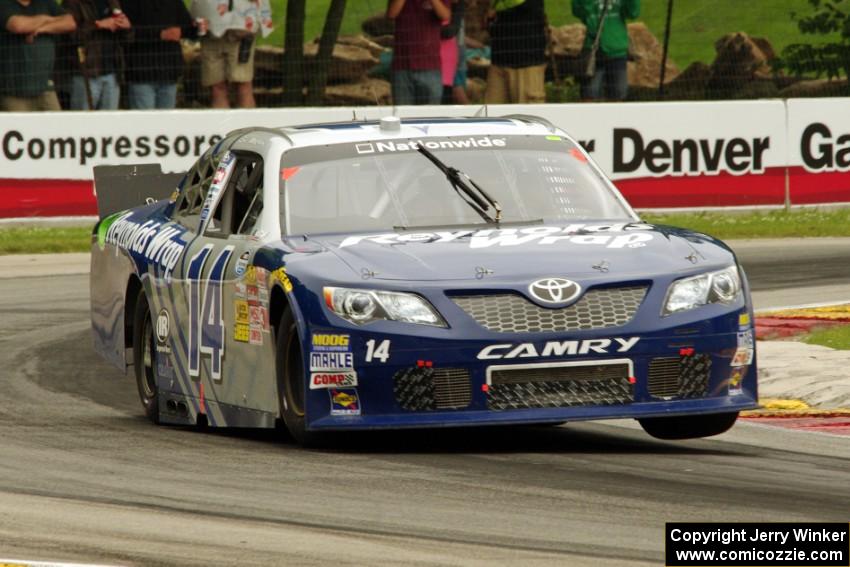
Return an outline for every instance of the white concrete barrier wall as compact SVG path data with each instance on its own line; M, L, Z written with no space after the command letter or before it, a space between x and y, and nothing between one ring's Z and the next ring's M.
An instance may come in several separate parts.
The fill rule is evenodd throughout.
M792 202L808 203L850 201L850 162L850 99L818 99L814 100L596 104L500 105L486 108L486 115L529 114L544 117L580 140L636 208L782 205L789 195ZM423 107L303 108L296 109L135 111L39 113L0 113L0 217L93 213L91 187L93 165L160 162L165 171L184 171L204 149L231 130L252 126L270 127L321 122L372 119L395 113L400 116L466 116L485 113L484 107L431 106Z

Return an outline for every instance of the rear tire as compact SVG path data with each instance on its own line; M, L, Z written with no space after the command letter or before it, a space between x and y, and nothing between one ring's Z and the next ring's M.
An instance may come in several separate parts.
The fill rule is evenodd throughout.
M306 447L319 445L324 436L314 432L307 431L306 427L305 380L306 375L301 345L295 320L290 309L286 308L282 316L280 323L277 328L276 345L276 376L280 414L287 430L297 443Z
M730 429L737 420L738 412L725 413L690 416L680 416L638 419L639 423L648 434L656 438L666 440L680 440L713 436L723 433Z
M157 355L156 342L149 306L144 290L140 290L136 303L133 331L133 356L135 373L138 391L145 415L154 423L159 423L158 390L156 380Z

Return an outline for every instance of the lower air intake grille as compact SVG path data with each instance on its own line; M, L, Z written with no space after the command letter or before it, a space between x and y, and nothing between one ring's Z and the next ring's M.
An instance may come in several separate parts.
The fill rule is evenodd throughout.
M490 370L490 384L487 395L488 408L494 410L567 407L593 405L611 405L626 404L633 401L633 387L629 380L629 364L610 364L606 365L555 366L547 365L536 365L520 368L501 369L492 366Z
M394 392L397 404L404 409L410 411L427 411L447 409L459 409L468 407L471 401L471 385L469 371L465 369L423 368L409 368L396 373L394 377Z
M662 398L689 398L704 397L707 391L711 365L711 357L706 354L692 356L654 358L649 364L648 391L651 396Z

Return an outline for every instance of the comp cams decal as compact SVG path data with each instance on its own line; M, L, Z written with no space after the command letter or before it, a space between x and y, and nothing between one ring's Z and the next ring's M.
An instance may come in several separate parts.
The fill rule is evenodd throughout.
M353 370L348 371L326 372L321 372L311 373L310 384L310 389L336 388L339 387L350 387L358 385L357 373Z
M636 232L652 230L653 226L641 223L627 223L591 225L577 223L566 226L538 226L519 229L513 228L430 232L401 234L395 233L349 236L339 244L339 249L355 245L365 241L380 244L394 244L410 242L431 243L445 243L468 238L470 248L476 249L498 246L515 246L532 244L549 245L566 242L581 245L596 245L614 249L643 247L655 237L650 232Z
M490 360L563 356L570 356L594 354L625 353L632 349L639 341L640 337L621 338L617 337L610 339L591 339L581 340L547 341L540 349L532 343L505 343L489 345L480 351L476 357L480 360Z

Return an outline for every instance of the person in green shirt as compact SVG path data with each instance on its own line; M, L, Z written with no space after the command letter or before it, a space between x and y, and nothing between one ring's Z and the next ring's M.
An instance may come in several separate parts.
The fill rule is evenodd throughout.
M581 89L582 99L587 100L625 100L628 91L627 68L628 49L629 41L626 20L638 18L640 11L640 0L572 0L572 13L585 24L587 31L584 47L585 53L589 54L596 43L598 47L595 54L596 63L594 74L583 78ZM599 34L599 42L595 41Z
M73 17L60 8L54 0L0 0L0 110L15 111L61 110L55 92L52 78L55 56L53 36L73 32L77 28Z

